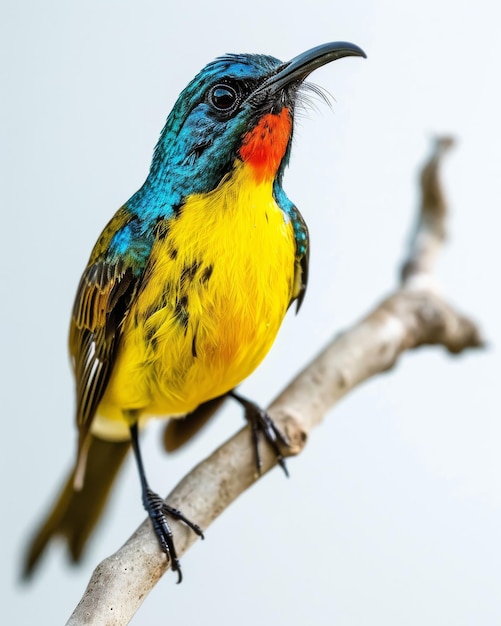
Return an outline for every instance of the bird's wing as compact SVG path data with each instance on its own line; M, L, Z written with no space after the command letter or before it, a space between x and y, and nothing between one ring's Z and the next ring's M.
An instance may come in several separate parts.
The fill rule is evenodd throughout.
M70 349L75 373L77 406L76 414L77 424L81 433L87 433L110 376L119 342L122 324L128 312L137 281L131 268L120 259L113 263L102 259L88 265L81 279L74 306L70 330Z
M295 243L295 254L294 281L289 307L296 301L296 312L299 311L305 295L308 280L309 258L309 236L307 226L300 212L293 202L286 195L281 185L281 180L277 179L274 184L273 191L273 195L276 202L292 224Z
M76 384L76 419L79 433L78 456L75 478L75 486L82 486L91 424L104 393L112 371L120 341L123 324L136 294L151 250L151 242L136 238L134 219L126 211L120 210L105 229L96 245L80 281L74 305L70 329L69 344ZM114 249L115 242L127 239L125 250ZM140 254L135 254L134 249L140 247Z
M298 312L304 299L308 281L309 259L309 238L307 225L298 209L291 203L289 210L295 225L294 229L296 246L296 253L294 279L294 285L293 294L289 306L296 300L296 313Z
M295 287L293 296L290 304L296 300L296 312L298 312L304 299L307 286L309 263L309 249L308 247L303 255L296 259L294 281Z

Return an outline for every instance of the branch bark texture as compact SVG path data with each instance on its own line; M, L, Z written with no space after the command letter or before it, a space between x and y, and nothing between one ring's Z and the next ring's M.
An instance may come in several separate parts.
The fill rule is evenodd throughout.
M366 379L392 368L402 353L424 345L441 345L453 354L482 346L479 330L472 320L458 312L442 298L432 267L445 239L447 207L439 179L439 169L443 156L453 143L451 139L443 138L436 141L430 158L422 170L421 183L422 202L407 258L402 269L400 286L371 312L352 327L334 338L325 348L280 394L269 407L269 414L284 431L290 442L290 447L282 451L287 456L300 453L311 431L340 399ZM71 626L90 624L123 625L128 623L148 593L169 566L147 519L120 549L97 566L82 599L67 623ZM170 505L181 508L186 516L206 528L242 493L257 480L249 430L244 428L193 469L177 486L167 498ZM173 521L172 525L178 554L182 555L198 538L189 529ZM276 462L274 453L262 446L263 476Z

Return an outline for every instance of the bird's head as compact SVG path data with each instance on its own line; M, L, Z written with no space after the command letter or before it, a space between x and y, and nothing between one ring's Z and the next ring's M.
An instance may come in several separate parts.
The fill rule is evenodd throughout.
M172 206L181 203L186 195L211 191L228 175L239 161L248 164L257 180L268 179L272 181L281 174L287 162L293 129L294 110L299 90L305 78L314 70L334 60L347 56L366 56L361 49L351 43L335 42L316 47L284 63L271 56L248 54L228 55L217 59L206 66L183 90L167 120L155 150L149 180L164 189L166 203Z

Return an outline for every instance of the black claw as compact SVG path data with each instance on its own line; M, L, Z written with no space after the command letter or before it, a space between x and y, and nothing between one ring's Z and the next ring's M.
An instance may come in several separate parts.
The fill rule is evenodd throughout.
M203 532L200 527L189 520L178 510L166 504L160 496L148 488L144 493L143 504L152 522L153 528L162 550L168 557L171 562L171 569L179 574L177 584L181 583L183 578L180 563L175 548L172 531L167 520L167 515L184 523L190 528L199 536L204 539Z
M284 457L281 452L279 444L288 447L290 444L284 434L280 431L266 411L253 402L241 396L234 391L230 391L229 395L239 402L244 407L246 420L250 423L257 471L261 475L262 467L262 461L259 450L259 432L262 432L266 440L272 448L278 463L288 478L289 476Z
M203 531L199 526L188 519L183 515L181 511L172 507L166 503L163 502L162 510L164 511L165 515L169 515L182 522L190 528L194 532L203 540L205 539Z
M144 507L148 514L151 520L155 534L159 542L162 551L170 558L173 571L179 571L180 567L174 545L172 532L167 520L164 510L164 503L162 498L157 494L147 488L143 495L143 501Z
M137 423L130 425L131 440L137 463L142 489L142 493L143 505L149 516L156 536L162 551L164 552L170 561L172 570L178 574L178 579L177 584L181 583L183 578L179 559L176 552L172 531L168 522L168 516L172 517L184 523L203 539L203 533L200 527L189 520L178 510L166 504L160 496L149 488L146 478L139 446Z

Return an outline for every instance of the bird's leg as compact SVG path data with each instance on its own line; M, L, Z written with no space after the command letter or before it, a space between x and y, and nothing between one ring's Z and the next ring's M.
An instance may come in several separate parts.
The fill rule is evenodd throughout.
M244 407L245 416L251 427L254 450L257 470L260 475L262 468L262 462L259 450L259 432L261 432L274 451L277 461L287 477L289 476L285 461L280 449L280 445L288 447L290 444L284 434L280 431L267 412L256 404L232 390L228 394Z
M172 531L167 520L167 515L184 523L203 539L203 532L200 527L189 520L178 510L170 506L156 493L151 490L148 484L145 473L141 452L140 451L137 421L130 426L130 432L132 445L138 469L141 484L143 505L150 518L162 551L170 558L172 570L178 573L178 583L182 582L182 575L180 563L175 548Z

